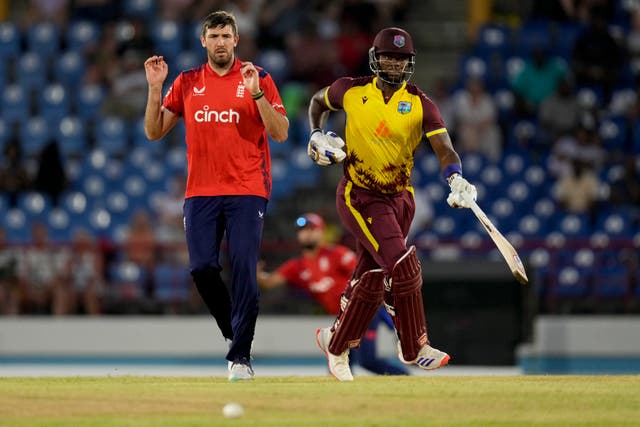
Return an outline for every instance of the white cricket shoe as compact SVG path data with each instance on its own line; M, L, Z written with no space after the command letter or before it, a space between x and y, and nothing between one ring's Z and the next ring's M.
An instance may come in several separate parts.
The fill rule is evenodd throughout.
M416 357L413 361L405 361L402 354L401 344L398 341L398 358L403 364L410 365L414 364L425 370L433 370L444 366L450 361L450 356L446 353L427 345L423 346Z
M250 362L247 358L243 358L233 362L229 361L228 364L228 370L229 372L228 377L229 381L247 380L251 380L254 376L254 372Z
M341 355L335 355L329 352L328 347L333 333L330 328L318 328L316 334L317 345L327 356L329 370L334 377L340 381L353 381L353 377L349 365L349 349L346 349Z

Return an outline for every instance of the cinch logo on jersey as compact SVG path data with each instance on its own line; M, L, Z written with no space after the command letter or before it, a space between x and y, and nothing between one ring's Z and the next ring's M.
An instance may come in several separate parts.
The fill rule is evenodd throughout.
M240 114L232 109L226 111L222 111L210 110L210 107L205 105L202 110L197 110L194 115L195 120L200 123L204 122L206 123L210 122L231 123L239 123L240 119Z

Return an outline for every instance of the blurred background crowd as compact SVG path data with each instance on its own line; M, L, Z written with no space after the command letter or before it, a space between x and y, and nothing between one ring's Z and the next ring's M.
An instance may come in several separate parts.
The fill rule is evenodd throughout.
M409 29L418 48L415 81L437 103L461 158L466 178L477 186L481 205L518 250L528 270L538 311L549 313L640 313L640 1L626 0L489 1L351 0L338 1L266 0L210 1L186 0L33 0L18 2L0 2L0 314L205 313L190 281L182 226L182 208L185 174L184 128L180 125L162 140L151 144L144 135L142 123L147 93L143 62L150 54L163 54L169 65L169 80L206 59L199 41L200 19L217 8L232 11L238 19L240 35L237 56L265 68L278 84L291 124L288 142L272 145L273 197L265 227L263 249L266 265L273 267L297 252L293 222L301 212L317 211L329 222L327 239L347 243L335 212L333 192L342 169L317 167L306 156L308 130L306 110L311 94L341 76L369 75L367 52L378 29L391 24ZM468 259L500 260L493 245L470 212L450 209L446 203L447 186L440 176L438 162L426 143L418 150L413 178L418 209L410 237L423 259L463 263ZM286 290L264 292L261 311L268 313L322 312L311 302ZM342 133L343 118L338 113L327 126Z

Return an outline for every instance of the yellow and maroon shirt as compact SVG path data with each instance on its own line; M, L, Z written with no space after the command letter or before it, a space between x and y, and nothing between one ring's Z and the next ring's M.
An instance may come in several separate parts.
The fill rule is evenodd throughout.
M345 77L337 80L328 87L324 95L326 104L334 111L342 109L346 112L346 157L344 161L345 177L357 186L386 194L394 194L410 187L410 178L414 163L414 153L424 134L428 137L446 131L439 109L417 86L405 82L385 104L382 92L376 85L376 76L356 78Z
M270 154L266 130L255 102L245 87L240 71L242 62L236 59L230 71L222 77L213 71L208 63L181 73L175 80L163 99L163 107L184 118L186 130L187 159L188 173L185 197L232 195L254 195L269 198L271 190ZM270 75L257 66L261 86L265 97L279 113L286 115L280 95Z

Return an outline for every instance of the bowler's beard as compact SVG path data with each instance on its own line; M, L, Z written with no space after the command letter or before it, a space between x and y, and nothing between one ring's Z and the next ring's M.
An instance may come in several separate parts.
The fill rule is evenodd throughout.
M232 62L234 57L232 54L228 55L223 58L221 58L217 57L215 53L208 55L211 62L215 64L218 67L223 69L228 67L231 62Z

